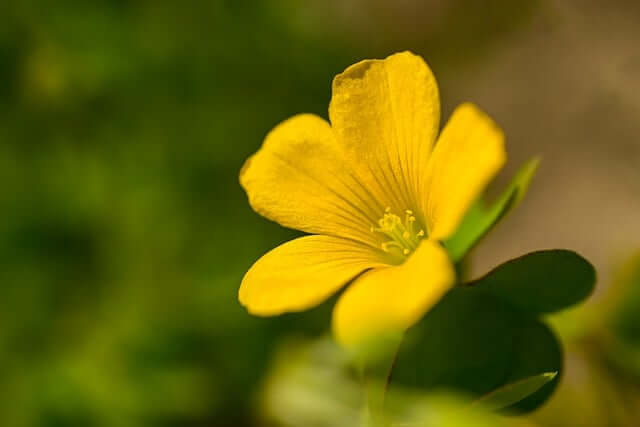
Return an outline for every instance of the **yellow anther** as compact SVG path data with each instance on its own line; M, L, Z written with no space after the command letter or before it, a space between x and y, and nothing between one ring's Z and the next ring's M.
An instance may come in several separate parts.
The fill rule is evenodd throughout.
M407 256L418 247L421 239L426 235L422 228L416 233L414 229L414 224L417 220L412 210L405 210L406 214L404 224L400 217L391 212L391 208L387 207L382 217L378 221L378 227L371 227L371 231L382 234L389 239L381 244L381 249L386 252L402 258Z

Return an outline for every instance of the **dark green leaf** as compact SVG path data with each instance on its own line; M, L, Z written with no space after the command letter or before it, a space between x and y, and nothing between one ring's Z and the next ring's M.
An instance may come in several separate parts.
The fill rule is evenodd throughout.
M409 386L425 391L448 389L464 392L474 397L479 397L507 384L535 375L547 372L560 372L562 367L561 347L550 330L534 316L520 311L494 295L471 288L458 288L449 293L416 327L410 330L398 356L393 377L394 384ZM556 386L554 380L520 403L514 409L523 411L535 408L547 398Z
M505 385L525 378L547 372L557 372L562 373L563 367L563 356L560 344L553 332L543 323L531 317L519 325L517 338L514 342L514 351L512 355L510 375L504 381ZM506 409L510 412L524 413L534 410L547 400L556 388L560 376L556 376L553 380L546 384L533 394Z
M480 240L485 235L512 209L521 202L537 169L539 162L539 158L535 157L523 165L499 198L489 205L480 200L473 205L465 216L455 235L444 243L451 256L456 261L461 260Z
M567 250L544 250L530 253L502 264L483 277L471 283L473 287L496 296L502 299L518 309L534 313L547 313L556 311L580 302L591 294L595 285L596 275L594 267L585 259L574 252Z

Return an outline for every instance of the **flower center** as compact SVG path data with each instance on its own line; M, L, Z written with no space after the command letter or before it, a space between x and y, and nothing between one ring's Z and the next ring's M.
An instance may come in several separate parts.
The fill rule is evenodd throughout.
M371 227L371 232L380 233L390 240L381 243L381 248L384 252L404 258L417 248L421 239L426 235L423 229L415 230L415 226L416 219L411 210L406 210L404 223L400 217L391 212L391 208L387 207L382 218L378 220L378 227Z

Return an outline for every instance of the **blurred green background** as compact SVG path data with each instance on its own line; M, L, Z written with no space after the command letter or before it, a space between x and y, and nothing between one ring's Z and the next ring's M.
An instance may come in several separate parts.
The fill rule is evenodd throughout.
M507 132L510 161L505 178L530 156L542 154L543 163L528 199L477 251L477 271L536 248L567 247L581 251L601 272L600 289L607 289L613 265L640 244L640 143L640 98L639 5L634 1L594 2L430 0L330 0L319 2L288 0L222 1L10 1L0 3L0 203L3 219L0 225L0 423L4 426L261 426L255 405L267 366L279 341L290 335L316 336L327 330L330 308L327 304L309 313L266 319L252 318L237 304L236 293L244 271L264 252L295 234L253 214L236 179L241 165L276 123L300 111L326 115L332 77L354 62L409 49L427 58L441 84L444 120L457 103L470 99L486 109Z

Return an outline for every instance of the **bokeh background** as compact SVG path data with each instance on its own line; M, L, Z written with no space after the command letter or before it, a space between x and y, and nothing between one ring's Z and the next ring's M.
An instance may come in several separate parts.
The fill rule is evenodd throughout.
M248 316L235 300L242 274L263 252L296 235L252 213L237 179L240 167L276 123L300 111L326 115L332 77L354 62L409 49L425 57L439 81L445 119L456 105L469 99L482 107L504 128L508 139L509 165L496 183L498 188L529 157L541 154L543 161L526 201L475 251L474 268L477 272L533 249L564 247L579 251L596 265L601 277L592 305L605 300L618 268L640 245L640 3L636 1L384 0L124 1L41 0L0 2L0 260L0 423L4 426L193 426L238 427L263 425L256 403L274 350L285 337L321 335L328 327L329 304L308 313L264 320ZM638 386L626 375L611 376L608 361L596 368L607 383L607 398L598 395L603 380L595 388L589 425L634 425L633 400L612 416L608 412L620 392L632 397ZM557 414L575 410L585 403L561 389L548 406L532 417L543 425L566 425ZM575 385L592 378L580 339L578 357L569 349L567 383ZM559 333L569 338L583 324L599 323L595 309L557 321Z

